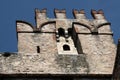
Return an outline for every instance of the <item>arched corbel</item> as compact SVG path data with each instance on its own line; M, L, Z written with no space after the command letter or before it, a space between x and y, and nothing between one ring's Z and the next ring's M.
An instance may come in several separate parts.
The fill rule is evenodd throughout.
M80 22L73 22L73 27L74 25L75 24L80 25L85 27L91 32L92 32L91 27L88 25L84 23Z
M97 28L99 28L105 25L111 25L111 23L107 22L108 23L103 23L98 25Z
M16 31L19 32L33 32L33 31L35 27L33 27L33 25L25 21L19 20L17 20L16 23Z
M40 27L39 25L39 31L42 32L42 28L46 25L51 24L55 24L57 22L55 21L47 21L49 22L44 22L43 25L42 23ZM55 32L54 30L53 32ZM56 29L56 26L55 27Z

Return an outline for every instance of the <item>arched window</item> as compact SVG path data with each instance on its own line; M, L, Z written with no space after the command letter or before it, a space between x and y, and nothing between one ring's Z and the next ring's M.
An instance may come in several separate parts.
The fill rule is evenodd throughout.
M63 45L63 50L66 51L70 51L70 49L69 45L65 45L67 44Z
M63 28L59 28L58 31L59 36L65 36L65 30Z

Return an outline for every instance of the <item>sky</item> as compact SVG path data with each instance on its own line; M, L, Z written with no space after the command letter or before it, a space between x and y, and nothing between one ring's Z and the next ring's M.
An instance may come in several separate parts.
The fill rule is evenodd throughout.
M77 10L83 9L85 10L87 18L90 19L92 19L90 12L92 8L93 9L97 10L101 9L103 10L106 18L110 23L111 21L111 28L114 34L113 36L115 44L117 44L118 40L120 37L120 21L119 23L120 17L120 0L0 0L0 52L17 52L17 40L16 35L17 37L16 30L16 20L23 20L28 22L35 26L35 22L34 18L35 16L34 12L35 8L42 9L47 8L47 16L50 18L54 18L54 13L53 15L54 8L59 9L66 9L68 19L69 18L73 18L72 11L72 9L79 9Z

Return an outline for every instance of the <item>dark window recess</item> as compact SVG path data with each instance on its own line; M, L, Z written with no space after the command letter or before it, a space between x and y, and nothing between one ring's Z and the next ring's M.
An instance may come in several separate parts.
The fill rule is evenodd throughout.
M68 28L68 35L71 36L72 36L72 28Z
M63 28L59 28L58 31L59 36L65 36L65 30Z
M66 42L69 42L69 40L66 40Z
M57 39L57 42L59 42L61 41Z
M64 45L63 48L64 51L70 51L70 49L69 45Z
M41 47L37 46L37 53L40 53L40 48Z

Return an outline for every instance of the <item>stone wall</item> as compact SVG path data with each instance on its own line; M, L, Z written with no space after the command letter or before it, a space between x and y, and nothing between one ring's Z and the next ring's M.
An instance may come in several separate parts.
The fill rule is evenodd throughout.
M53 77L49 78L47 78L48 76L60 76L62 77L60 78L55 78L54 80L63 80L67 80L67 76L66 78L65 75L68 75L68 80L80 80L78 79L85 80L97 80L98 77L98 80L107 80L111 78L113 72L116 54L116 47L113 40L112 36L113 34L110 28L110 23L106 20L102 11L102 10L97 11L93 10L91 12L94 19L91 20L86 18L84 10L73 10L73 12L75 19L66 19L66 11L64 10L55 10L55 14L56 18L55 19L51 19L47 18L46 14L46 10L35 10L36 18L36 27L24 21L17 21L17 28L18 50L17 54L9 53L4 53L0 54L0 71L1 77L4 75L17 75L19 78L21 73L25 78L27 74L28 75L45 75L47 76L43 78L39 79L32 79L35 80L53 80L53 79ZM63 51L63 44L69 44L70 50L68 51ZM63 32L61 37L60 35L59 28L63 29ZM68 53L66 54L58 54L60 53ZM84 76L82 79L82 75ZM81 76L81 78L79 77L77 76ZM57 41L60 40L60 42ZM107 79L104 78L107 77ZM76 54L71 54L74 53ZM21 80L23 79L18 79Z

